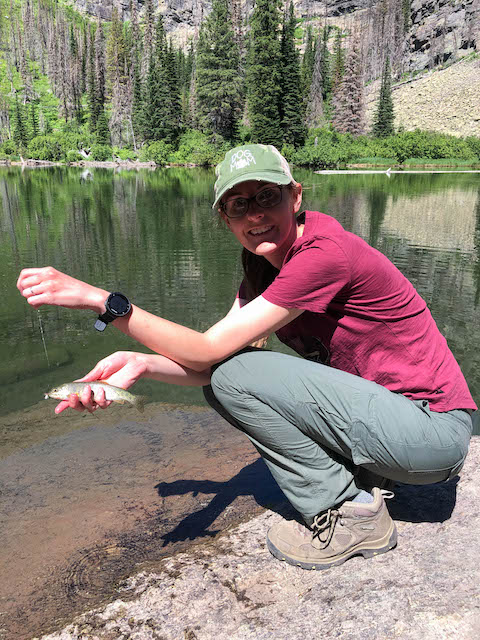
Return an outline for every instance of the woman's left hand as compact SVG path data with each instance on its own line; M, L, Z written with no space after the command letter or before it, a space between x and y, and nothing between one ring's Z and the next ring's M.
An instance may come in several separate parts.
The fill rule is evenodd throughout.
M69 407L81 412L86 409L91 412L98 407L105 409L112 403L106 400L104 390L99 390L95 397L92 392L88 382L104 382L120 388L127 389L137 382L147 372L147 354L124 351L114 353L98 362L93 369L77 382L85 382L85 388L80 396L73 394L67 399L59 403L55 409L55 413L60 413Z

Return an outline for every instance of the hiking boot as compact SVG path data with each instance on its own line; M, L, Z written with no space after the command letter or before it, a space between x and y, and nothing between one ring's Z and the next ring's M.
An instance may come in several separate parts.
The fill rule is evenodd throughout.
M305 569L316 570L324 569L341 564L354 555L363 555L366 559L385 552L396 546L397 538L396 528L387 510L381 489L373 488L373 503L364 503L347 501L337 509L331 509L315 517L312 527L303 526L294 520L281 522L271 527L267 534L267 545L270 552L277 558ZM391 493L385 492L385 497L392 497Z

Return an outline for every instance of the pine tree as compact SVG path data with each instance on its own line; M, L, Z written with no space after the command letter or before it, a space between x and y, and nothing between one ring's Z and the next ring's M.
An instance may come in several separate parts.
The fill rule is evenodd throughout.
M180 133L182 124L181 115L182 115L180 98L178 74L176 59L176 54L171 40L166 48L164 60L166 85L167 88L165 112L165 130L164 139L171 143L175 143Z
M89 123L91 132L96 131L96 126L99 113L97 107L97 94L95 82L95 52L93 43L94 39L94 27L92 24L87 30L87 47L86 60L87 71L86 75L87 91L87 102L90 119Z
M307 101L310 91L310 86L312 81L315 58L315 39L314 39L311 25L308 25L306 32L305 48L302 60L301 71L302 90L305 101Z
M91 129L96 131L97 121L100 115L104 111L105 105L105 65L104 42L103 27L98 19L96 27L94 45L94 83L93 110L91 113Z
M166 134L166 118L168 90L165 63L167 47L166 38L163 23L163 17L159 15L156 26L155 35L155 46L153 54L150 61L145 86L145 92L142 128L145 140L160 140L165 138Z
M360 135L364 133L364 122L365 112L363 92L363 67L360 44L358 38L359 37L355 37L348 52L346 59L344 76L334 102L334 108L333 123L335 128L342 133L350 133L354 135Z
M374 119L372 130L373 135L379 137L386 137L394 134L394 113L392 95L392 82L389 58L387 55L384 67L378 103Z
M325 25L322 32L321 43L319 39L317 46L321 47L321 59L322 91L324 101L328 101L331 91L330 61L330 53L328 47L328 42L330 31L330 26Z
M111 137L109 128L108 123L108 119L105 111L103 109L98 117L97 121L96 130L96 138L98 144L111 145Z
M214 139L219 136L231 142L237 135L237 123L241 114L241 108L242 102L239 52L228 6L228 0L214 0L211 12L201 27L197 48L196 73L196 89L197 111L201 128L205 132L213 134Z
M36 101L32 101L30 104L30 128L32 133L32 137L36 137L40 134L39 127L38 110Z
M300 147L305 141L304 113L301 87L299 59L295 44L295 32L296 22L294 14L293 3L290 2L288 13L285 13L282 30L281 47L282 89L280 96L280 109L281 124L283 131L283 139L285 143Z
M266 144L272 144L281 148L283 137L279 108L281 85L281 76L278 62L280 57L280 46L278 35L280 19L279 0L257 0L251 19L251 44L249 54L247 78L248 117L251 124L253 141Z
M15 94L15 101L13 117L13 138L20 150L24 150L27 146L29 141L25 115L23 106L18 99L18 94Z
M142 76L144 79L147 75L149 70L155 47L155 20L153 4L153 0L145 0L145 10L144 15L145 19L144 28L144 43L142 63Z
M342 47L342 36L340 30L337 29L334 42L332 67L332 93L335 95L341 83L343 77L345 65L345 53Z

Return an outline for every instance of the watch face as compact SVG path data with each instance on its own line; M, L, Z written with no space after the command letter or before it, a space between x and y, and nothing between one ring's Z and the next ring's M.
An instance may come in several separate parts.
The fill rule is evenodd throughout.
M108 305L109 309L112 313L116 315L121 316L125 315L130 310L131 306L129 300L123 295L118 293L114 293L109 297L108 301Z

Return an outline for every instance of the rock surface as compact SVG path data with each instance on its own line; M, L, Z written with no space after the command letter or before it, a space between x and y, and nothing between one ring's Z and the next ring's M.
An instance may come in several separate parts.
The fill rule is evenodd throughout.
M433 130L459 136L480 136L480 57L461 61L445 69L433 71L411 82L402 83L393 87L392 97L394 105L395 127L402 127L406 130L413 130L417 128L425 130ZM370 86L367 101L367 129L370 130L377 104L380 87L378 81Z
M478 588L480 577L478 554L480 539L480 437L474 437L462 476L446 484L417 487L399 485L389 507L399 530L399 544L396 550L369 560L354 558L341 566L324 572L307 572L274 560L265 548L265 531L282 516L269 511L232 529L208 544L199 545L186 552L163 560L155 573L142 573L126 581L117 600L106 606L84 614L63 630L44 636L43 640L162 640L227 638L231 640L266 639L329 638L383 640L398 638L403 640L476 639L480 636L480 600Z

